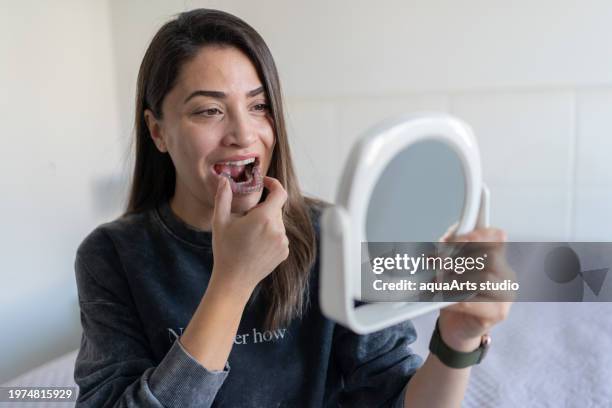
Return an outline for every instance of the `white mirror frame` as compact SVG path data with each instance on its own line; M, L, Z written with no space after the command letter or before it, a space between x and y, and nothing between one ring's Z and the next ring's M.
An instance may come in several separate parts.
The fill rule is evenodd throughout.
M361 243L366 241L366 217L371 194L381 174L395 156L414 143L430 140L439 141L450 147L459 157L465 177L465 194L463 207L455 234L463 234L473 230L476 225L488 226L488 191L482 182L481 166L479 150L471 128L461 120L450 115L438 113L423 113L405 115L387 120L369 130L353 148L346 164L337 195L336 205L326 208L321 217L321 259L320 300L322 312L328 317L361 334L370 333L451 304L450 302L388 302L370 303L356 308L353 303L361 297Z

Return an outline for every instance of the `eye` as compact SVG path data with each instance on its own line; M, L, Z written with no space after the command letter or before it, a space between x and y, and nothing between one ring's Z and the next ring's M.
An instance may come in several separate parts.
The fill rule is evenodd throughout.
M259 103L255 105L254 104L253 108L255 111L260 112L268 112L269 110L269 105L265 103Z
M217 108L207 108L209 109L205 109L197 111L194 113L197 115L205 116L210 117L218 115L223 113Z

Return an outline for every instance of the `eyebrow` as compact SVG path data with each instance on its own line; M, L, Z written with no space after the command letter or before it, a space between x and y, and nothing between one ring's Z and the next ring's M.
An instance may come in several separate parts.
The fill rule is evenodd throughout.
M227 97L226 93L220 91L202 90L196 90L189 95L185 100L184 103L187 103L191 99L197 96L206 96L215 98L219 99L223 99ZM257 88L246 93L246 97L253 97L259 94L264 92L263 85Z

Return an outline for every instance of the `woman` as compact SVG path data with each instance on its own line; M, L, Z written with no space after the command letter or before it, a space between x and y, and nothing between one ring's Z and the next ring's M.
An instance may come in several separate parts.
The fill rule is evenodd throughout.
M278 75L271 55L262 38L246 23L224 12L199 9L184 13L160 28L146 52L139 72L136 117L136 162L128 209L121 218L96 228L79 246L75 264L83 329L81 348L75 365L75 379L80 388L77 406L226 406L230 407L411 406L459 406L467 383L470 368L450 368L433 354L424 362L407 347L417 337L410 321L369 335L357 335L323 317L318 306L318 220L323 203L302 196L293 168L286 133ZM456 304L440 312L439 329L444 344L457 351L469 352L478 348L483 334L507 314L508 304ZM501 231L483 228L459 239L478 241L503 241Z

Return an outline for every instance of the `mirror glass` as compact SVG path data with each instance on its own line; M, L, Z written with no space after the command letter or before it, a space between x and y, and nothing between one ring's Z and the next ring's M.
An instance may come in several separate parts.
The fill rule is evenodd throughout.
M465 180L462 164L456 153L444 143L434 140L425 140L411 145L396 154L383 171L372 192L368 206L365 229L367 242L435 242L446 232L448 228L459 220L465 199ZM370 256L379 256L370 252Z

